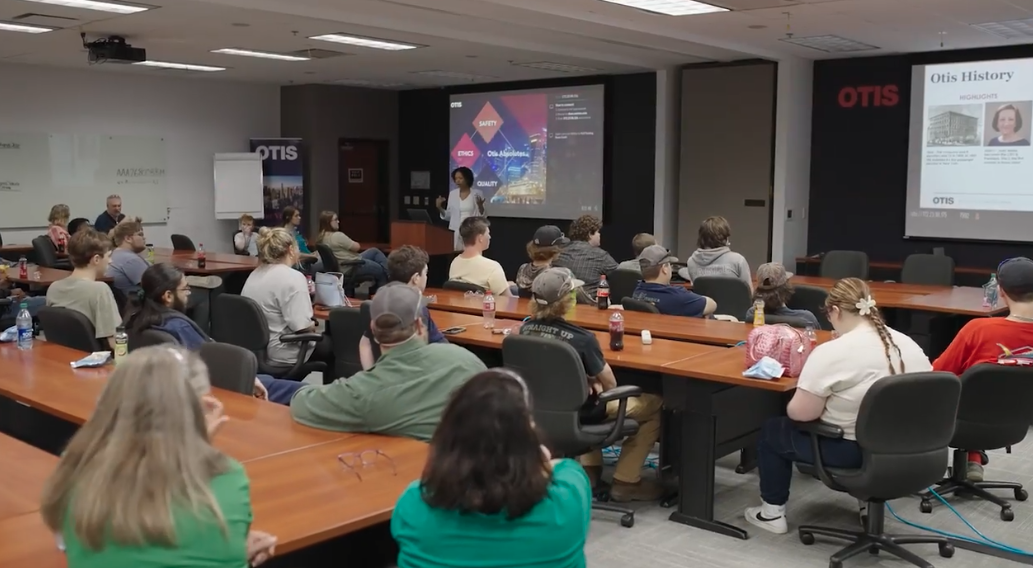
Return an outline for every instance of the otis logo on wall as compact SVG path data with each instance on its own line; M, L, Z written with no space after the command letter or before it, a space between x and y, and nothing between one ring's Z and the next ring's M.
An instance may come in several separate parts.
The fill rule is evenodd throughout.
M251 139L250 143L251 151L257 153L262 158L264 215L263 224L270 226L279 226L283 225L282 212L285 207L292 206L302 212L304 201L304 163L302 157L302 140L295 138L278 138L274 139ZM303 213L302 220L306 219Z
M841 89L838 94L838 103L841 108L893 107L899 103L899 91L897 85L880 85L872 86L848 86Z

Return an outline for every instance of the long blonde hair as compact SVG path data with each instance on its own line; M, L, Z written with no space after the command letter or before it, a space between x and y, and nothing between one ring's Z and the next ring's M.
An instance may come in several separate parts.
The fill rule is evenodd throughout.
M274 228L264 227L259 230L257 246L259 260L263 263L268 264L274 264L281 263L292 251L297 245L295 238L289 231L281 227Z
M860 315L857 303L871 298L871 292L868 286L864 281L857 278L846 278L838 281L829 292L825 303L826 311L834 306L842 311ZM878 334L883 344L890 374L906 373L905 366L900 349L892 339L881 313L877 307L872 306L864 317L870 322ZM893 359L891 355L891 347L895 350L900 366L899 371L895 370Z
M200 397L211 391L206 365L195 355L180 348L160 346L134 350L109 378L92 416L73 437L43 491L41 512L46 525L57 534L68 524L87 549L100 550L108 540L121 546L176 545L174 511L188 511L200 518L214 519L226 532L226 523L209 486L212 479L228 470L228 459L210 443Z

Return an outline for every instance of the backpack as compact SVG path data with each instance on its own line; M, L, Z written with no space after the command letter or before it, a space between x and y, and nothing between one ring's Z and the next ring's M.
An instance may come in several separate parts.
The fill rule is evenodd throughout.
M803 332L786 324L776 324L756 327L749 333L746 344L746 368L748 368L765 356L772 358L779 362L785 370L785 376L792 377L798 377L812 349L811 343Z

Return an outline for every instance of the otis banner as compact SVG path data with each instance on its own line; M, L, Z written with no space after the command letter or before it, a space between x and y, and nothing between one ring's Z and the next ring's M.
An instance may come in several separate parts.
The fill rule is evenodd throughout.
M305 200L304 181L304 165L302 153L302 140L295 138L262 138L249 140L251 151L259 154L261 158L264 178L263 187L264 217L263 226L283 226L282 212L285 207L292 206L303 212Z

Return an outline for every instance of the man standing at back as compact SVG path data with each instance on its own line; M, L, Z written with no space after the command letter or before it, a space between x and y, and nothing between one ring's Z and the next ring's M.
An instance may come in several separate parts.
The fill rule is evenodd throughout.
M94 228L100 233L107 234L126 217L122 212L122 201L120 195L110 195L106 201L106 210L98 216L94 224Z
M483 252L490 247L490 232L488 219L481 217L470 217L463 220L459 228L459 233L464 245L464 251L451 262L449 273L449 280L463 281L491 291L495 296L511 295L510 287L511 283L507 281L501 264L496 261L483 256Z
M680 261L661 245L650 245L638 257L643 280L638 283L632 295L633 299L649 302L662 314L667 315L691 317L701 317L711 315L716 309L716 301L690 291L683 287L670 284L673 273L673 266Z
M67 246L68 257L74 268L70 276L55 282L48 288L46 297L47 306L67 308L83 314L93 324L95 331L95 338L106 341L113 348L116 328L121 322L121 316L113 294L107 284L98 280L103 277L111 257L111 241L109 237L94 230L90 229L78 232L71 237Z
M602 223L600 219L591 215L582 215L571 224L569 234L571 243L564 248L557 259L553 262L553 266L568 268L578 280L584 281L583 288L588 297L594 298L600 281L600 276L608 273L617 268L618 264L608 252L600 248Z

